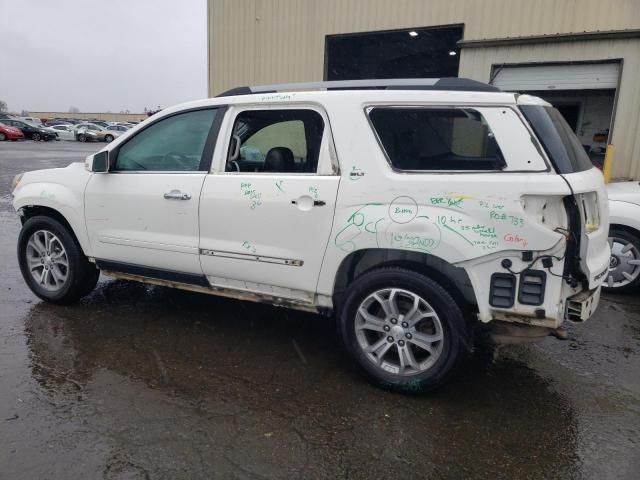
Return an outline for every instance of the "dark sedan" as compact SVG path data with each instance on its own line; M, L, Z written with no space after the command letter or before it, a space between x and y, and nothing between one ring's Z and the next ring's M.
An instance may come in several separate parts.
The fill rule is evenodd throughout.
M31 139L37 141L42 140L47 141L56 139L57 135L39 126L23 121L15 119L3 119L2 122L7 125L15 127L22 131L26 139Z

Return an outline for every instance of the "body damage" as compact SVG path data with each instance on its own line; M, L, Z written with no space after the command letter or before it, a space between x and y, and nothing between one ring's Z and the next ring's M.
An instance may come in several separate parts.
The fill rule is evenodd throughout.
M447 264L464 269L472 285L480 319L485 322L497 318L550 327L559 325L564 317L566 299L585 288L596 289L601 284L600 271L607 266L606 227L607 219L606 202L601 202L601 227L592 232L571 231L563 199L573 194L596 191L602 183L594 170L563 176L555 174L524 123L512 129L521 120L512 94L448 92L446 96L433 92L420 93L420 104L469 106L484 112L510 165L507 171L414 173L394 171L366 117L371 92L324 92L320 108L316 94L302 92L275 98L232 98L202 101L169 109L158 116L168 115L184 108L233 102L237 106L267 102L314 108L326 112L326 152L335 150L340 176L330 167L308 185L303 176L297 181L302 190L283 193L281 182L286 175L259 176L248 181L225 173L228 139L233 120L227 118L221 128L209 174L205 175L200 211L211 203L211 212L219 212L220 221L205 225L196 220L193 227L198 232L192 251L217 250L219 227L229 218L217 206L225 200L228 210L256 212L251 222L245 222L247 234L222 250L233 253L301 260L298 264L311 269L291 284L283 281L289 274L273 275L272 267L261 262L202 256L193 263L193 270L208 276L210 283L221 264L228 263L228 271L219 288L244 280L242 271L264 271L264 277L258 280L265 293L274 286L298 288L310 295L317 307L330 308L340 264L353 252L376 249L416 252L439 259ZM92 255L87 238L82 197L90 174L79 165L29 175L16 193L16 209L31 204L51 205L68 219L87 255ZM508 272L502 261L510 260L510 270L517 274L528 267L547 271L547 294L542 305L534 307L517 303L510 309L497 309L488 304L489 279L494 272ZM562 279L567 240L580 237L580 254L588 285L571 286ZM309 219L305 212L330 212L327 241L291 223L292 214ZM416 105L416 93L407 91L374 93L382 105ZM36 182L50 182L57 187L54 196L70 195L66 205L41 196L43 183L30 184ZM268 183L273 192L272 202L265 196L258 205L247 193L256 191L257 182ZM129 251L138 260L142 250L150 263L160 255L167 260L167 253L139 247ZM272 237L269 248L286 247L286 251L266 251L257 239L266 232ZM313 241L318 241L318 263L303 258ZM136 133L140 126L117 139L105 149L112 150ZM265 210L279 211L288 206L280 226ZM292 207L292 199L311 199L309 210ZM217 187L228 183L228 192L216 199L221 189L213 188L207 193L207 182ZM304 242L288 247L284 244L301 238L299 231L307 232ZM98 209L113 190L105 187L103 200L91 204ZM533 262L522 260L522 252L532 252ZM552 264L542 267L540 257L552 258ZM315 198L324 201L321 209L312 208ZM165 184L158 185L158 199L165 190ZM303 272L303 266L289 266L285 268ZM158 211L158 224L167 224ZM171 269L173 263L155 266ZM236 231L241 223L238 219L233 224ZM210 263L210 272L200 268Z
M13 193L14 197L13 205L16 211L33 206L46 207L54 210L64 217L71 227L82 249L87 256L91 256L91 250L84 218L84 193L86 185L92 174L85 169L84 163L73 163L64 168L60 168L40 170L25 173Z

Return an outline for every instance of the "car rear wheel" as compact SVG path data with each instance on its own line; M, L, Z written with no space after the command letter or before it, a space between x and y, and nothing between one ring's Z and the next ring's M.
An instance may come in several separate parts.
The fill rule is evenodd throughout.
M86 136L83 134L81 134L77 136L78 140L78 141L82 142L86 142L87 140Z
M611 249L610 266L607 278L603 286L604 290L614 293L627 293L637 290L640 285L640 239L632 233L623 229L612 227L609 233L609 244Z
M4 141L7 140L6 134L0 132L0 141Z
M36 216L27 220L23 226L18 239L18 259L22 275L27 284L36 296L46 301L59 304L67 304L72 303L92 291L98 281L99 271L84 255L71 232L62 224L53 218L45 216Z
M109 142L113 141L114 137L111 135L106 135L104 138L105 142L109 143Z
M41 135L38 133L34 133L32 137L33 140L36 141L40 141L41 139Z
M386 389L408 393L419 393L436 389L449 379L467 352L468 333L462 312L450 295L434 281L419 273L401 268L383 268L365 274L356 280L349 289L339 316L340 333L347 349L373 382Z

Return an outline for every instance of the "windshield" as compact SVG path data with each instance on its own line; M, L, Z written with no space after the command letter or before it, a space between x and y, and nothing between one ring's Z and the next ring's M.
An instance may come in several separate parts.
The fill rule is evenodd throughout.
M565 174L589 170L594 167L584 148L560 112L556 108L534 105L521 105L520 109L528 120L558 173Z

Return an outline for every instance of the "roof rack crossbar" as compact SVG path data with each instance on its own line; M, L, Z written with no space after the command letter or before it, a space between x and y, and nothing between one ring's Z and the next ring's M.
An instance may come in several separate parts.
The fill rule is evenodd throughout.
M450 77L452 78L416 78L382 79L352 80L297 83L292 83L239 87L220 93L218 97L264 93L273 93L293 91L328 90L370 89L413 90L451 90L496 92L500 91L496 86L464 78Z

